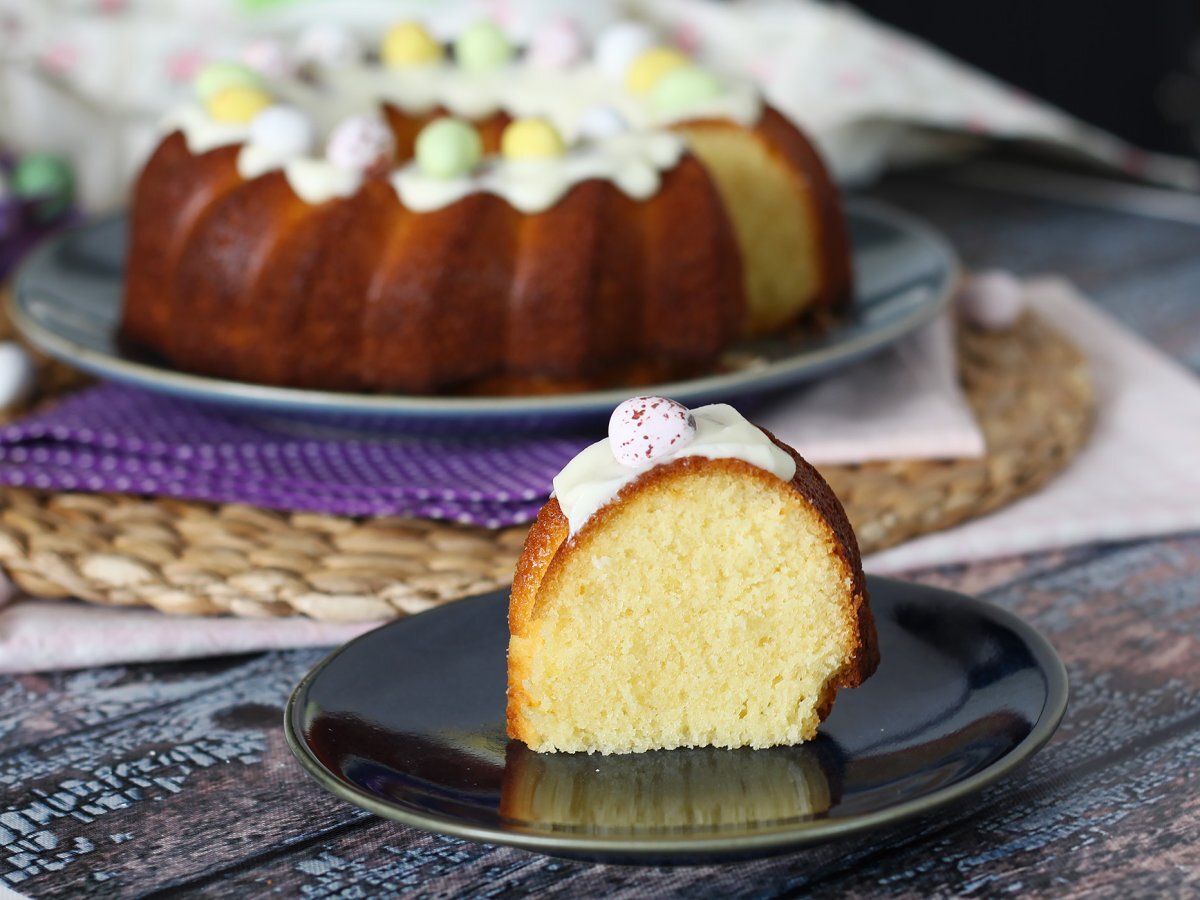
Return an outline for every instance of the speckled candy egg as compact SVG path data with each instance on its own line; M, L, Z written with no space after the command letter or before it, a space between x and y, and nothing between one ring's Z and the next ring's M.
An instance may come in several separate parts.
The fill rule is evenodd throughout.
M246 65L234 62L222 61L208 64L199 71L193 83L193 87L198 100L207 105L211 103L217 95L229 89L238 88L259 91L263 91L265 87L261 74Z
M958 296L959 309L970 324L988 331L1005 331L1015 326L1025 309L1024 295L1020 281L1013 275L1005 271L993 270L978 274L969 280Z
M213 120L227 124L246 125L272 104L272 97L264 91L249 87L233 86L218 92L207 104L206 109Z
M651 93L652 101L659 112L668 115L685 113L721 95L724 89L722 84L715 74L698 66L688 65L671 70L655 84Z
M365 172L376 171L389 165L393 157L395 145L392 133L382 121L374 116L364 114L353 116L342 121L333 131L329 138L326 149L326 155L329 161L341 168Z
M39 221L53 220L66 211L74 198L75 182L71 167L62 159L51 154L38 153L27 155L19 160L9 175L9 187L13 195L25 200L37 201L32 215Z
M314 125L306 115L293 107L282 105L274 105L260 112L250 123L250 142L282 159L293 158L309 154L316 145L316 133Z
M499 68L509 63L514 53L514 48L502 30L489 21L480 21L461 32L454 45L455 62L463 69L474 72L485 72Z
M562 70L577 64L584 58L586 47L586 39L581 28L574 20L567 18L556 18L543 23L533 34L528 47L526 59L532 66L549 70Z
M297 59L301 62L330 68L350 65L362 59L362 48L356 38L343 28L329 24L313 24L300 33L297 39L295 52Z
M629 67L637 57L657 43L657 38L654 32L646 26L633 22L619 22L603 30L597 38L594 47L594 55L596 63L606 74L615 79L623 80Z
M267 78L277 80L285 79L294 74L296 66L290 52L283 42L272 38L261 38L252 41L242 49L241 58L244 64Z
M646 94L653 90L660 81L671 72L689 65L688 56L673 48L663 46L652 48L641 53L628 68L625 79L625 85L632 93L640 95Z
M543 119L532 117L512 121L501 134L501 154L506 160L517 161L545 160L560 157L567 151L562 137L552 124Z
M668 398L649 396L638 396L625 401L614 410L609 422L609 438L613 454L620 464L630 467L642 467L685 447L693 440L696 432L695 418L686 407Z
M482 157L482 142L476 129L467 122L451 117L443 117L434 121L422 129L415 142L415 159L420 170L431 177L448 179L467 175L478 165Z
M402 68L428 66L440 62L444 55L442 46L428 31L424 26L416 22L406 21L392 26L386 34L380 49L380 58L386 66L393 68Z

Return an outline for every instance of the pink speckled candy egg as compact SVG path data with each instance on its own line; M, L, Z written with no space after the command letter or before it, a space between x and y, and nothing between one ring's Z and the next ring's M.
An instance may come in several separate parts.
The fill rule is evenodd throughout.
M261 38L252 41L242 49L241 58L243 63L269 79L278 80L286 79L295 73L296 66L288 49L282 41L271 38Z
M1021 282L1013 274L1000 270L991 270L979 274L969 280L958 296L959 309L970 324L988 331L1005 331L1015 326L1026 307Z
M586 41L583 31L574 20L563 17L550 20L542 24L533 34L527 51L526 59L532 65L539 68L551 70L561 70L577 64L584 58L586 50Z
M614 410L609 423L609 438L614 457L623 465L631 467L643 466L687 446L694 438L696 431L695 419L686 407L670 399L653 396L638 396L623 402Z
M338 124L329 137L326 149L326 155L329 161L341 168L365 172L377 172L391 164L395 148L394 137L384 122L375 116L364 114L349 117Z

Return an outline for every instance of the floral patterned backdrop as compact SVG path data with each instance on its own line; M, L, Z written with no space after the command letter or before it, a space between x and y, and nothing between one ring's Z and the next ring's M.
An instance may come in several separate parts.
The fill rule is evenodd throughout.
M403 18L422 18L436 35L449 36L476 19L490 17L518 40L550 15L569 14L591 32L627 15L653 22L673 42L715 65L752 74L777 106L812 131L841 180L867 180L887 166L969 151L987 137L1035 139L1077 152L1151 180L1181 185L1200 185L1200 174L1193 163L1147 155L954 61L928 45L869 20L848 6L789 0L747 0L718 4L709 0L465 0L455 3L415 0L321 2L317 0L0 0L0 143L16 151L46 150L67 156L75 166L82 206L93 211L122 205L133 173L154 143L163 112L189 93L191 79L206 61L237 57L249 42L265 35L290 43L314 22L340 26L370 49L386 25Z

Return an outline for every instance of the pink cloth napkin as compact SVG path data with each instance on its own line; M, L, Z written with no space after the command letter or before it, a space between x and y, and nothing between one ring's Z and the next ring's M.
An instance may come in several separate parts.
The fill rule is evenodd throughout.
M285 648L338 645L382 623L325 623L299 616L274 619L245 619L218 617L174 617L147 608L110 608L77 601L30 600L19 596L2 574L4 598L0 600L0 673L73 669L112 664L186 659Z
M1097 427L1091 441L1068 469L1039 493L988 516L954 529L921 538L867 558L867 570L883 573L948 563L999 557L1097 541L1130 539L1200 528L1200 472L1194 465L1200 425L1200 381L1099 311L1062 280L1046 279L1027 284L1024 297L1034 310L1072 338L1093 363L1098 399ZM10 595L0 598L0 672L63 669L109 664L185 658L287 647L337 645L378 623L326 624L298 618L266 620L170 617L150 610L103 608L82 603L27 601ZM945 390L945 362L937 357L948 344L945 327L936 325L888 355L813 388L813 421L803 421L776 410L765 421L810 453L832 452L841 437L820 434L821 410L835 410L856 381L878 391L881 377L910 378L915 386L927 385L915 408L941 409L929 421L936 424L962 397ZM846 438L846 447L868 457L865 447L892 449L882 442L880 422L864 423L857 441ZM913 445L937 439L938 425L932 424L921 437L905 436ZM920 365L922 346L927 352L929 367Z
M886 351L832 377L820 381L765 409L754 411L753 419L796 448L810 462L845 464L892 459L966 458L984 455L985 441L958 381L953 331L949 316L942 316Z

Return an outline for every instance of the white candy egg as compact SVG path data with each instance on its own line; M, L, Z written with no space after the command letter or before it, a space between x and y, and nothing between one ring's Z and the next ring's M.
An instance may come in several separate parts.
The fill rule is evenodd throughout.
M13 341L0 342L0 409L8 410L20 405L31 396L36 385L36 369L32 357L24 347Z
M356 38L347 30L331 24L314 24L303 30L296 41L296 58L303 63L310 63L325 67L342 67L360 61L362 57L362 48Z
M625 21L617 23L603 30L595 41L594 54L597 65L609 76L623 81L630 66L641 53L657 45L659 41L653 30L643 24Z
M590 140L602 140L627 132L630 125L616 109L606 106L595 106L586 110L576 123L576 132L582 138Z
M293 107L282 105L275 105L267 108L257 115L250 124L250 142L282 159L287 159L308 155L316 145L316 133L314 125L306 115Z

